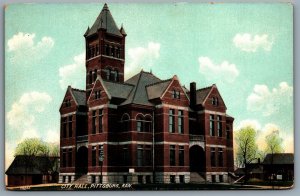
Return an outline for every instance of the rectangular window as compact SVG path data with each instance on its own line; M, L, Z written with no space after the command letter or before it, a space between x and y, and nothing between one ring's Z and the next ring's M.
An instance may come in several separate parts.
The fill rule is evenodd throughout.
M218 115L217 118L217 123L218 137L222 137L222 120L221 122L222 119L220 115Z
M145 164L143 165L147 166L151 166L152 164L152 159L151 155L152 155L151 151L151 147L150 145L146 145L144 151L144 158L145 158L144 162Z
M72 137L72 116L69 116L68 119L68 133L69 133L68 137Z
M184 175L179 175L180 184L181 183L185 183L184 179Z
M68 149L68 167L72 167L72 161L73 163L72 158L72 149Z
M212 177L212 182L215 183L216 181L216 176L214 175L210 176Z
M170 133L174 133L175 131L175 118L174 113L175 115L175 110L174 109L170 109L169 112L169 131Z
M128 148L123 148L123 164L121 165L125 166L128 166L129 164L129 153Z
M96 166L96 146L93 146L92 149L92 166Z
M215 136L215 132L214 119L214 115L210 115L210 136Z
M183 134L184 132L184 119L183 112L184 111L180 110L178 112L178 133Z
M63 118L62 119L62 137L65 138L67 137L67 118L65 117Z
M224 180L223 175L219 175L219 180L220 182L224 182Z
M219 167L223 167L223 149L222 148L218 148L218 165Z
M170 166L175 166L176 165L175 154L175 145L170 145Z
M184 146L179 146L179 166L184 166Z
M143 176L142 175L138 175L138 182L139 184L143 184Z
M96 132L96 111L92 111L92 134L95 134Z
M215 148L211 148L211 157L210 155L211 163L211 167L215 167L216 165L215 152Z
M142 145L137 145L137 166L143 166L143 149Z
M66 167L67 165L67 153L66 149L63 149L62 154L63 154L62 167Z
M175 183L175 175L170 175L170 183Z
M226 137L228 141L230 138L230 126L226 126Z
M102 156L104 159L104 152L103 145L99 145L98 148L99 153L98 151L99 158L98 160L99 160L98 164L100 167L102 163L103 165L103 159L101 163L100 157Z
M98 131L99 133L103 132L103 110L101 109L99 110L98 111L98 127L99 125Z
M89 71L89 78L88 83L91 84L92 84L93 81L92 76L93 78L92 71Z

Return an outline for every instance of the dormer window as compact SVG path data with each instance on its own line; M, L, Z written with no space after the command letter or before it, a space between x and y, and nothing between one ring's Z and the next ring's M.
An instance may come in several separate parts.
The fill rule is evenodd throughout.
M217 97L213 97L212 100L212 105L217 106L218 106L218 98Z
M173 90L172 93L172 98L175 99L180 99L180 91Z
M101 95L100 96L101 91L99 90L97 91L95 91L95 99L100 99Z

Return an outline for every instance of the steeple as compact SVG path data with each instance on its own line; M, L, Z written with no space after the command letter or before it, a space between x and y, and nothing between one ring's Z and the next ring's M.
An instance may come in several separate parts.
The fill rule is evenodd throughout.
M90 36L97 33L100 29L102 29L106 30L107 33L121 37L123 37L123 36L116 24L114 20L106 3L105 3L101 11L96 20L92 26L89 32L85 35L84 35L85 37Z

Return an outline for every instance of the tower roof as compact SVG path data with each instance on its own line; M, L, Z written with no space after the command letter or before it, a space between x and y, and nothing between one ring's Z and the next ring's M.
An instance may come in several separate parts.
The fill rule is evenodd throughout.
M123 36L120 31L115 22L112 16L106 3L105 3L101 11L96 20L90 29L88 29L84 36L89 36L95 34L100 29L105 29L107 33L118 36L122 37Z

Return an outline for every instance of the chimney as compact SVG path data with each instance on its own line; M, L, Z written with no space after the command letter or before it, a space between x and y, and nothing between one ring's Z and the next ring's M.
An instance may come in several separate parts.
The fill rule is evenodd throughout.
M195 82L191 82L190 85L190 106L193 110L195 108L196 104L196 84Z

